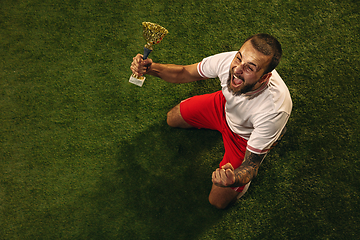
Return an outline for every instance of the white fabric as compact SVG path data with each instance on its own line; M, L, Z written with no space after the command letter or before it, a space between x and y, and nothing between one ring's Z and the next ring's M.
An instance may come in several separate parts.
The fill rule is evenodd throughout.
M287 87L276 70L272 70L272 75L268 83L259 89L239 96L235 96L228 90L227 83L229 75L230 65L237 52L233 51L219 54L205 58L197 66L198 71L201 76L207 78L219 78L221 83L222 92L226 100L225 108L227 124L232 131L248 141L247 149L252 152L258 154L267 152L272 145L278 138L282 130L285 126L291 113L292 105L291 97Z

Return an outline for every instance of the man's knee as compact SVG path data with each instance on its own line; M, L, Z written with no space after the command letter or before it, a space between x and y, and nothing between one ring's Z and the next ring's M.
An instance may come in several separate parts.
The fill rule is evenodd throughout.
M229 204L229 202L226 202L222 200L217 198L213 198L210 193L209 198L209 203L215 207L219 209L225 209Z
M167 124L171 127L187 128L191 128L192 126L186 123L184 119L182 117L180 110L180 104L179 104L176 106L167 113Z
M174 108L170 110L167 114L167 124L171 127L177 127L178 122L177 111L177 107L179 106L175 106Z
M224 188L218 187L213 184L212 188L209 195L209 200L210 204L214 206L219 209L224 209L231 205L232 204L237 200L238 192L237 192L230 188Z

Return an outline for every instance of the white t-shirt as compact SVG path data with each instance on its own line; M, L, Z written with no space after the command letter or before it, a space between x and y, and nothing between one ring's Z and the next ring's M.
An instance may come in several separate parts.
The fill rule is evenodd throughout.
M209 78L219 78L222 86L222 92L226 100L225 111L227 124L232 131L248 141L247 146L247 150L259 154L267 152L274 142L277 140L286 124L290 115L292 107L292 101L289 91L287 87L276 70L272 70L272 75L267 84L252 92L235 96L228 90L227 83L229 75L230 65L235 56L237 51L227 52L208 57L202 60L197 66L198 72L202 77Z

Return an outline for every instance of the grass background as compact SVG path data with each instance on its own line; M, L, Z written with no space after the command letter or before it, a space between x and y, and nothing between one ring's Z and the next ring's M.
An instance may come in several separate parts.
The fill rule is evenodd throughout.
M359 15L360 3L356 0L308 0L210 1L188 0L131 1L119 0L1 0L0 5L0 191L0 239L357 239L360 233L358 223L360 219L359 198L360 191L359 136L360 109L359 96ZM292 95L294 106L288 125L288 132L282 143L269 154L251 188L241 201L225 211L214 209L208 202L207 197L211 187L211 174L224 154L221 137L217 132L205 130L181 130L169 128L166 124L166 112L183 99L198 94L213 92L220 89L217 79L181 85L172 85L149 75L142 89L129 83L131 58L143 50L141 21L155 22L167 28L169 34L150 56L155 62L185 64L195 63L207 56L224 51L237 50L248 36L263 31L277 37L282 44L284 53L282 61L277 69L287 84Z

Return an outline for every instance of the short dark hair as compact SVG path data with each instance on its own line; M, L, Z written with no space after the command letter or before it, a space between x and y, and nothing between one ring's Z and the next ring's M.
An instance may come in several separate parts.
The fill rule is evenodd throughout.
M264 73L265 74L270 72L274 70L279 63L282 55L282 50L280 42L274 37L268 34L262 33L251 36L244 42L246 42L250 40L254 48L265 55L270 56L268 55L273 55L272 59L270 63Z

